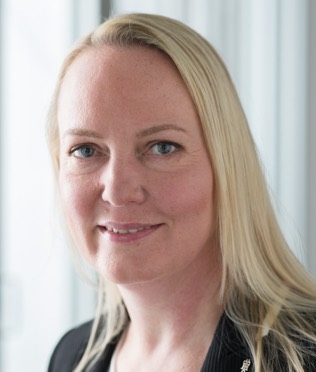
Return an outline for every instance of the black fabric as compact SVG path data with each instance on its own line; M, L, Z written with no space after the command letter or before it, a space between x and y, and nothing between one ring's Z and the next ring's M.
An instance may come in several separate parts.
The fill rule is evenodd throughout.
M251 358L246 346L241 336L232 323L224 314L217 327L217 329L203 365L200 372L241 372L243 366L247 365ZM68 332L59 342L54 351L49 364L48 372L72 372L82 356L85 348L87 344L92 324L92 321ZM90 371L92 372L105 372L108 370L110 363L118 338L115 339L107 347L103 355ZM250 366L243 371L254 372L252 361Z
M201 372L229 372L242 371L242 367L244 366L244 372L250 372L254 371L249 351L243 339L231 320L224 315L223 315L219 323L211 345L201 370ZM248 363L250 364L247 370L246 366Z
M90 322L72 330L65 334L59 342L54 351L52 355L48 369L48 372L68 372L72 371L78 363L84 351L87 344L92 325L92 322Z
M53 353L49 363L48 372L73 372L76 366L78 365L87 345L92 326L92 320L66 333L58 343ZM106 372L111 360L112 355L119 339L117 336L112 342L108 344L105 351L102 356L97 362L88 372Z

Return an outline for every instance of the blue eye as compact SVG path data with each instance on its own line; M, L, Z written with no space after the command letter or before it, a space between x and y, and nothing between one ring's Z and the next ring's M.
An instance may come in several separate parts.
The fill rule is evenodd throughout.
M174 144L169 142L160 142L158 143L157 143L152 146L153 153L156 155L167 155L172 153L176 151L178 147Z
M88 158L94 156L96 151L92 146L86 145L82 145L71 150L71 154L79 158Z

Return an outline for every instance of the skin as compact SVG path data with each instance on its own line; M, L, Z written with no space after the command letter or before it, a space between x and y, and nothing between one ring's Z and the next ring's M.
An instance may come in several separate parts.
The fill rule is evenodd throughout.
M201 131L198 115L186 87L177 70L168 57L158 51L136 47L130 48L105 47L84 51L70 66L61 88L58 109L58 120L60 136L60 159L59 182L62 202L69 227L76 245L100 274L118 285L132 320L119 349L118 370L129 366L129 370L162 370L162 365L170 371L199 368L204 359L221 312L217 297L220 274L220 257L214 234L213 172Z

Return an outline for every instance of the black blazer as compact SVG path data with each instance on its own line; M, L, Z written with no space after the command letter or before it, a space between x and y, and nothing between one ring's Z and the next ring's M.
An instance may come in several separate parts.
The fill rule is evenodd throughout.
M254 372L253 365L249 352L241 336L232 323L224 314L220 320L212 342L200 372ZM87 344L92 324L91 322L82 325L68 332L59 342L54 351L49 364L48 372L72 372L79 361L84 351ZM109 365L119 337L117 337L107 346L103 355L89 372L104 372L108 371Z

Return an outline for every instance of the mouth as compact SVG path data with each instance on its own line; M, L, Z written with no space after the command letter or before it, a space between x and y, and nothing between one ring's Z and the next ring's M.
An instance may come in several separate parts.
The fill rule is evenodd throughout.
M112 232L116 234L123 234L121 235L130 234L135 234L142 231L148 230L158 225L151 225L149 226L136 228L126 229L118 229L111 226L105 226L106 231Z
M152 233L158 229L162 224L147 225L134 223L130 224L107 223L107 224L100 226L99 227L103 235L111 241L116 242L129 242L140 239L144 238Z

